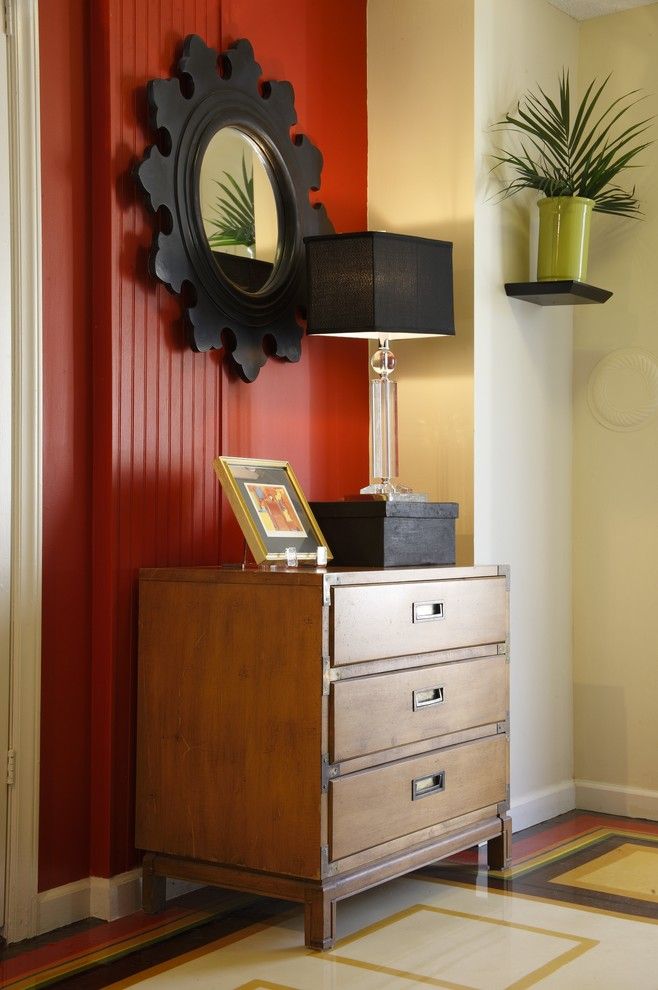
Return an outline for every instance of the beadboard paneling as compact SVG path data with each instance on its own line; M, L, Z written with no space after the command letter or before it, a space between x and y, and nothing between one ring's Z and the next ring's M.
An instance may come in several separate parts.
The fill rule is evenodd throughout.
M68 563L76 571L68 589L56 588L65 562L52 566L43 608L54 610L59 596L67 594L77 602L82 632L54 627L43 652L51 708L75 691L79 773L68 785L71 816L63 801L46 803L42 817L42 887L77 880L85 856L92 876L112 876L133 866L133 789L136 634L136 575L140 566L219 563L241 557L242 541L212 472L212 460L219 452L289 458L311 498L331 498L358 489L367 473L367 357L363 343L305 339L302 359L296 366L270 360L254 385L240 382L217 354L195 354L186 345L179 302L148 277L146 261L151 239L151 219L136 192L129 170L153 139L146 122L145 87L148 79L171 74L183 37L193 32L220 48L241 36L251 39L266 78L287 78L295 88L299 127L322 149L325 159L321 197L338 231L364 228L366 216L365 0L281 0L95 0L87 26L91 53L53 51L56 39L42 27L42 61L50 70L42 83L78 109L77 137L69 149L77 168L73 175L44 153L44 171L52 176L59 165L57 188L75 197L78 221L59 233L64 239L58 274L64 285L76 284L81 300L79 312L59 321L55 286L45 285L44 306L54 340L64 341L81 368L64 403L50 364L45 368L46 392L53 406L52 433L66 447L75 419L87 441L74 467L71 455L60 469L63 500L75 493L80 502L79 552ZM65 29L70 8L86 9L82 0L48 0ZM61 718L44 726L43 753L49 753L65 727ZM65 771L59 764L46 788L56 791ZM47 508L45 531L56 532L55 512ZM75 843L65 836L74 814L78 825ZM56 234L45 212L44 242ZM77 270L69 256L75 246L81 262ZM85 805L90 811L86 828L81 825ZM67 652L65 669L57 660Z

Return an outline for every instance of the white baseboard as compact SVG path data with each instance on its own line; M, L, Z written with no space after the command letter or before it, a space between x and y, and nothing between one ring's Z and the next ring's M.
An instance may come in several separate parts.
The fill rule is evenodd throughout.
M90 877L43 892L38 895L38 934L42 934L90 917L111 921L137 912L141 907L141 870L137 868L110 878ZM200 885L177 879L167 879L167 901L189 891L197 889Z
M90 917L89 907L90 903L90 877L39 893L37 900L37 934L40 935L80 920Z
M141 905L141 873L139 869L132 870L109 878L90 877L88 882L90 890L89 909L89 916L109 921L132 914L139 910Z
M575 780L576 806L580 809L627 817L640 818L658 821L658 790L636 788L588 780Z
M533 791L512 800L511 811L513 831L516 832L540 823L571 810L576 807L576 788L573 780L566 780L552 786Z

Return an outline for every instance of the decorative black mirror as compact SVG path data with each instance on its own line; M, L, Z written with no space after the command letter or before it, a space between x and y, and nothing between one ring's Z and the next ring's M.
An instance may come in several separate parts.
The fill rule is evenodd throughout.
M221 55L193 34L185 40L176 78L152 80L148 86L149 121L158 134L157 144L149 147L135 175L157 220L149 263L150 273L183 299L192 348L199 351L226 347L244 381L253 381L266 360L266 338L272 339L275 356L299 361L303 329L296 318L305 305L304 237L334 230L323 206L309 202L309 191L319 189L322 160L319 150L303 135L289 136L297 119L290 82L259 82L262 73L249 42L242 39Z

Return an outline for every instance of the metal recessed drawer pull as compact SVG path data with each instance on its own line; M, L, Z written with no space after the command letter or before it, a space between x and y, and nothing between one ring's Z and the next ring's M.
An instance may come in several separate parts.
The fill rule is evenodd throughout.
M412 800L416 800L424 797L444 791L445 787L445 771L441 771L436 773L413 779L412 784Z
M413 603L413 623L418 622L438 620L444 618L444 607L443 602L438 602L421 602Z
M444 703L444 688L442 686L421 690L413 690L413 711L423 708Z

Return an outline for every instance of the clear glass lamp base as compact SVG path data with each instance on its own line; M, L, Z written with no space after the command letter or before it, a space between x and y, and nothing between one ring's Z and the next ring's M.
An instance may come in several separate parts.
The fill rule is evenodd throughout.
M379 499L393 501L409 501L426 502L428 498L427 494L416 492L406 486L397 484L389 480L382 480L374 482L360 490L361 496L369 496L374 499Z
M396 361L386 339L380 339L380 347L372 356L371 367L379 377L370 380L370 469L371 483L361 490L360 497L382 500L427 502L427 494L413 492L410 488L394 482L398 472L397 383L389 378L395 367Z

